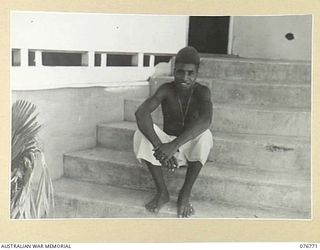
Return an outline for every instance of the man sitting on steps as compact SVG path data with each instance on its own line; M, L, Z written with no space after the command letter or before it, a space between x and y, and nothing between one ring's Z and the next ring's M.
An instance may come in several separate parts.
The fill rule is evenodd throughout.
M149 211L157 213L162 206L169 201L169 193L164 180L161 166L173 171L181 166L187 166L186 174L184 183L179 193L177 204L177 214L179 218L191 216L195 212L193 206L189 203L189 199L193 185L202 167L207 160L212 144L212 136L209 130L212 117L212 109L211 94L209 88L196 82L200 62L200 58L197 51L192 47L185 47L179 51L176 56L174 72L174 81L164 84L158 88L154 95L150 97L141 104L135 113L138 129L134 135L134 151L138 160L143 161L149 169L156 186L157 192L155 196L146 206ZM163 131L153 123L151 113L161 104L163 116Z

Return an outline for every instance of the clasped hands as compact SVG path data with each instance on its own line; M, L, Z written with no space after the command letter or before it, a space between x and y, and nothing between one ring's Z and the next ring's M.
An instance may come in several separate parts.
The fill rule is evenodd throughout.
M162 165L163 166L167 167L169 171L174 171L175 168L178 168L178 162L175 156L173 155L178 151L178 147L174 142L170 142L168 143L163 143L159 145L153 149L155 158L159 161Z

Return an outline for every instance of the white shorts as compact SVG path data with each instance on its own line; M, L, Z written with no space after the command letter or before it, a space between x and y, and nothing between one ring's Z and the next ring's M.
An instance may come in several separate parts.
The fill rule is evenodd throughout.
M203 166L208 158L211 149L213 145L213 140L212 135L209 129L181 146L175 156L178 161L178 166L186 166L188 161L192 162L197 161L201 162ZM161 166L161 164L153 155L153 146L147 138L138 130L134 133L133 142L133 146L136 157L139 161L144 160L149 162L153 165L157 166ZM156 125L154 125L155 134L156 133L160 139L162 143L167 143L173 141L176 137L167 134L163 131Z

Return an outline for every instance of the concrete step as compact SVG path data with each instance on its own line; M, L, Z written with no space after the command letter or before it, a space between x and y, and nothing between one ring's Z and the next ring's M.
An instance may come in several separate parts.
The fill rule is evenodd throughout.
M306 212L310 211L310 176L294 173L275 173L268 171L247 170L228 167L211 163L207 163L200 173L196 183L193 189L193 197L203 200L217 200L229 203L257 207L262 207L283 208ZM64 155L64 166L65 176L79 180L121 187L148 190L154 189L154 185L150 174L147 169L139 165L132 152L125 152L110 150L103 148L94 148L92 149L70 153ZM164 175L168 188L173 195L177 195L183 183L186 169L182 168L173 173L164 171Z
M213 122L211 126L213 131L256 134L274 135L293 136L301 136L310 137L311 125L311 112L300 108L273 108L255 107L243 105L218 105L214 104L213 109Z
M284 172L288 171L299 172L309 174L311 170L311 143L307 138L301 137L272 136L248 134L237 134L223 133L215 132L213 138L214 141L209 160L216 162L222 162L228 164L239 164L245 167L257 169Z
M250 79L258 81L289 81L296 82L311 81L311 63L302 61L289 61L253 59L235 58L202 58L199 71L199 77L211 78L234 79Z
M145 100L141 99L125 99L124 102L124 120L127 121L131 121L131 122L136 120L135 117L135 112L139 106ZM160 105L152 114L153 121L157 124L162 124L163 122L163 118L162 113Z
M158 214L154 214L147 211L143 206L153 197L153 193L149 191L142 191L115 187L107 185L102 185L79 181L67 178L62 178L54 182L55 196L55 203L56 207L55 218L176 218L176 198L171 197L171 201L165 205ZM193 200L192 203L195 208L196 212L193 218L248 218L257 219L261 218L284 219L306 219L310 218L310 214L306 213L293 212L289 210L276 210L257 208L251 208L240 206L235 206L215 201L208 202Z
M311 105L311 91L310 84L294 84L290 82L286 83L263 82L259 82L244 80L231 80L207 78L198 78L198 82L206 86L211 90L212 99L212 103L223 104L247 105L273 107L294 107L310 109ZM164 83L173 81L173 77L158 77L149 79L150 85L150 93L151 95L155 93L156 89Z
M310 111L300 108L289 108L267 107L256 107L249 105L235 105L213 104L213 120L211 128L214 131L237 133L262 134L268 135L301 136L310 137L311 121L311 116ZM142 102L144 100L138 99L125 100L124 121L135 121L134 113ZM152 116L155 123L160 124L162 123L162 113L160 107L155 111L154 111Z
M147 211L144 206L153 196L153 192L113 187L108 185L102 185L65 178L62 178L54 182L55 198L55 218L176 218L176 197L171 197L171 201L163 206L158 214L154 214ZM253 208L233 205L214 201L208 202L196 200L192 200L192 203L195 208L196 212L192 218L248 218L257 219L261 218L284 219L306 219L310 218L310 213L294 212L289 210Z
M245 168L283 172L288 171L300 171L305 173L309 173L311 164L310 153L310 141L306 138L300 137L267 136L263 135L233 134L215 132L213 135L213 148L209 156L209 160L219 163L223 163L227 166L231 165L239 165ZM114 123L106 123L97 125L97 146L111 149L123 151L132 152L133 146L133 135L138 126L133 122L118 122Z

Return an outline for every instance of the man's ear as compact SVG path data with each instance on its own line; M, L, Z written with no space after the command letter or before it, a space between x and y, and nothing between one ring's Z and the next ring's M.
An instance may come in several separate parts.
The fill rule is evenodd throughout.
M196 69L197 73L198 73L200 66L201 65L196 65Z

